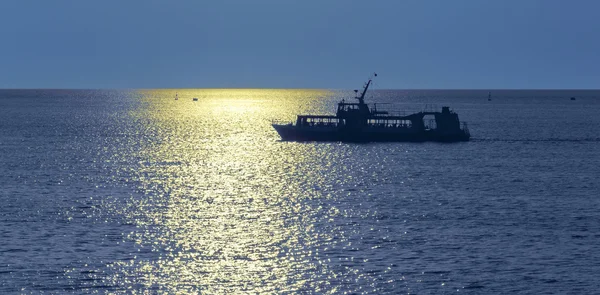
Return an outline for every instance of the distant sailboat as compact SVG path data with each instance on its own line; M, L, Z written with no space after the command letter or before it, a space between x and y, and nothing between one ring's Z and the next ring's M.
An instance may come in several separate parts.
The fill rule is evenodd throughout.
M488 101L491 101L491 92L488 92Z
M176 91L175 100L178 100L178 94Z

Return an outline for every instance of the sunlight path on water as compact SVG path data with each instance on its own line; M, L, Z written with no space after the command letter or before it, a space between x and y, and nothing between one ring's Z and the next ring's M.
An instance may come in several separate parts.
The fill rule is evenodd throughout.
M309 290L320 292L336 292L329 284L342 274L331 270L318 254L323 248L330 247L336 233L334 226L325 226L330 214L336 214L335 208L325 207L317 199L328 198L317 186L320 176L313 166L315 159L322 158L327 151L328 144L319 146L280 142L268 123L272 116L291 117L287 112L299 112L304 107L298 103L328 95L326 91L304 90L191 90L179 93L178 101L169 99L167 91L146 92L146 107L135 115L148 119L151 147L142 151L140 158L144 159L138 174L140 197L135 221L141 229L130 237L144 247L151 247L157 254L156 260L144 261L134 260L113 265L125 272L114 279L145 278L139 282L130 282L165 291L223 293L252 292L256 293ZM199 102L192 102L189 96L199 96Z

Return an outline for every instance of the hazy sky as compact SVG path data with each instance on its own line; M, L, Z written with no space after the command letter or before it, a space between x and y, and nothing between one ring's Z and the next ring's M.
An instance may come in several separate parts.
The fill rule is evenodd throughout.
M0 88L241 88L357 88L374 71L379 74L377 86L384 88L600 88L600 0L366 0L362 1L342 0L271 0L157 1L109 0L95 1L73 0L0 0Z

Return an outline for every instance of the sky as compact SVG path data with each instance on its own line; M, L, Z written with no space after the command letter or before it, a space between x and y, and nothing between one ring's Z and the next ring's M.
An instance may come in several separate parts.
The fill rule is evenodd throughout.
M236 0L203 1L199 0L90 1L74 0L1 0L0 5L0 88L308 88L353 89L361 86L371 73L377 72L377 87L390 89L600 89L600 1L594 0L374 0L370 1L338 0Z

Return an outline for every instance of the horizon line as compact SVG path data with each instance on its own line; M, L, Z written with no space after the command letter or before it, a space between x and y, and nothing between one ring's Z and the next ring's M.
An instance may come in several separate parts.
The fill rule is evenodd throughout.
M168 87L166 88L0 88L0 90L123 90L121 91L128 90L331 90L344 91L348 90L352 92L353 88L304 88L306 87L294 88L273 87L269 88L249 87L216 88L205 87L195 88L183 87L185 88L176 88ZM391 90L410 91L421 91L425 90L430 91L441 91L439 90L448 91L600 91L600 88L380 88L376 89L371 89L371 91L387 91Z

